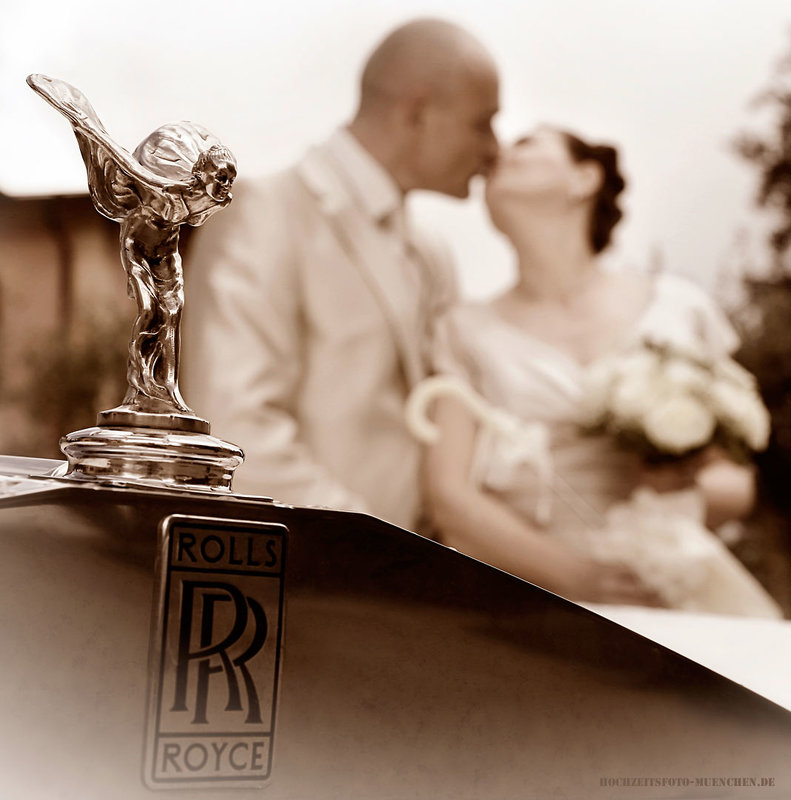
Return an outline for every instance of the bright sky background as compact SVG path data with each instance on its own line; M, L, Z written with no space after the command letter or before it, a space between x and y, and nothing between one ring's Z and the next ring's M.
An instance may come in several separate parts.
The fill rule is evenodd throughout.
M501 68L503 92L497 130L505 140L541 121L564 124L586 135L618 143L630 183L613 261L645 268L661 260L666 268L689 276L710 287L762 236L751 210L756 174L733 154L730 142L741 130L766 124L766 117L749 103L768 82L775 63L791 44L790 0L397 0L294 0L287 2L138 0L124 4L99 0L0 0L0 191L15 194L85 191L85 172L67 122L24 85L28 72L41 72L70 81L89 97L113 138L130 150L159 124L186 118L207 126L235 152L243 175L282 167L349 117L354 106L359 68L373 45L390 27L417 15L445 16L470 28L490 48ZM511 276L510 252L490 226L477 196L467 203L427 195L416 200L415 214L445 233L455 251L466 293L481 297L501 287Z

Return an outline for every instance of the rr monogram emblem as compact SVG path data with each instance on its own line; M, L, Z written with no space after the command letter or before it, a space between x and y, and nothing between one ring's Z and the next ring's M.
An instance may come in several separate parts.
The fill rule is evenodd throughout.
M253 597L245 597L233 584L183 580L182 585L181 619L176 674L175 698L171 711L187 711L187 692L190 667L194 660L197 665L197 680L195 690L195 713L191 723L207 723L207 704L210 674L223 671L227 680L228 700L225 710L242 710L237 670L241 673L246 691L248 712L244 723L262 723L258 692L246 664L264 645L267 633L267 619L263 608ZM229 633L217 641L215 630L215 604L229 601L233 603L235 620ZM227 652L238 643L248 628L248 605L252 612L254 629L250 646L232 660ZM200 615L200 639L197 649L192 649L193 622L196 613ZM219 666L211 666L214 655L219 659Z
M268 779L271 769L283 602L283 576L286 530L282 525L172 515L162 522L159 571L160 597L152 641L150 716L146 779L151 788L228 785L248 788Z

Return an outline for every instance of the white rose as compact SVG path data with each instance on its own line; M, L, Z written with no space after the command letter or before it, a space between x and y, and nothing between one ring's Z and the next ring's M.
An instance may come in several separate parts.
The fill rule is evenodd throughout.
M748 390L755 390L757 382L753 374L732 359L728 358L724 358L716 363L715 368L716 374Z
M747 444L752 450L757 452L765 450L768 445L771 431L771 421L770 414L761 401L750 404L749 410L742 418L742 423Z
M687 395L675 395L661 400L648 410L643 419L643 426L647 439L661 451L673 454L682 454L688 451L705 445L710 441L716 426L716 418L699 400Z
M655 380L638 375L630 375L617 383L613 390L611 402L611 408L617 427L622 428L636 427L655 403L657 392L660 388Z
M697 393L704 390L711 378L710 372L688 361L679 359L673 359L666 364L662 374L663 380L675 388L685 392Z
M770 432L770 417L758 394L732 382L724 380L712 382L708 390L713 410L722 425L733 434L743 439L750 448L757 451L763 450L767 446Z
M591 427L595 427L604 423L608 415L612 389L617 367L616 359L607 358L595 362L586 372L583 378L581 389L580 408L580 424Z
M654 350L646 349L638 349L618 359L616 363L617 367L617 375L622 378L632 377L636 379L642 378L647 379L655 374L660 363L660 357Z
M658 389L657 383L658 369L661 360L653 350L642 349L633 352L619 359L615 364L615 376L610 393L610 409L617 427L623 429L638 426L640 419L653 403Z

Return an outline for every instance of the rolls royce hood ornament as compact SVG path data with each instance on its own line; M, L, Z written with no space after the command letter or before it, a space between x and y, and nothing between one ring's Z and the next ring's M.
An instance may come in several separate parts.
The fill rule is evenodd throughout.
M183 271L178 246L181 225L199 226L232 201L231 189L238 170L232 152L202 126L187 121L163 125L145 138L131 154L109 136L95 110L82 92L64 81L33 73L27 80L30 87L70 121L86 168L90 196L98 212L120 224L120 258L127 277L129 295L137 304L137 313L128 347L128 389L121 406L99 413L97 427L70 433L61 440L61 448L68 459L68 477L156 483L187 488L229 489L234 469L243 461L243 452L237 447L210 436L210 424L196 415L183 400L178 383L181 316L184 304Z

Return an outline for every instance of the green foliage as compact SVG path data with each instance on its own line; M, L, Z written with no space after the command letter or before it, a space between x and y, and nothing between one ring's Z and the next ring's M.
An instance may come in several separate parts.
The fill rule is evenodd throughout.
M773 431L769 447L758 459L762 482L774 502L781 507L791 507L791 493L787 489L791 468L791 324L791 40L788 53L779 62L768 89L758 98L758 103L772 113L770 130L762 134L751 133L741 136L736 145L739 154L755 166L759 174L757 204L771 215L772 228L768 238L770 264L763 265L763 277L755 277L757 265L750 265L752 276L744 279L746 304L735 320L741 332L743 344L738 359L757 377L763 398L771 414Z
M29 377L20 397L22 404L35 432L28 453L57 455L57 442L59 437L71 431L95 425L98 411L121 404L126 388L126 344L129 334L127 320L100 321L92 320L77 325L68 337L55 332L37 343L28 355Z
M773 269L775 273L788 271L791 252L791 41L788 53L779 61L770 86L756 99L759 105L769 109L773 117L770 131L761 134L751 133L742 135L736 142L736 148L740 155L757 167L760 176L757 201L760 206L773 212L774 224L769 243L774 255Z
M760 312L753 320L744 313L735 319L742 336L742 345L736 358L757 377L763 399L771 415L772 433L768 449L756 457L762 481L774 503L785 507L791 505L791 494L788 490L788 481L791 474L791 353L791 277L778 276L760 280L752 279L747 282L749 297L746 311Z

